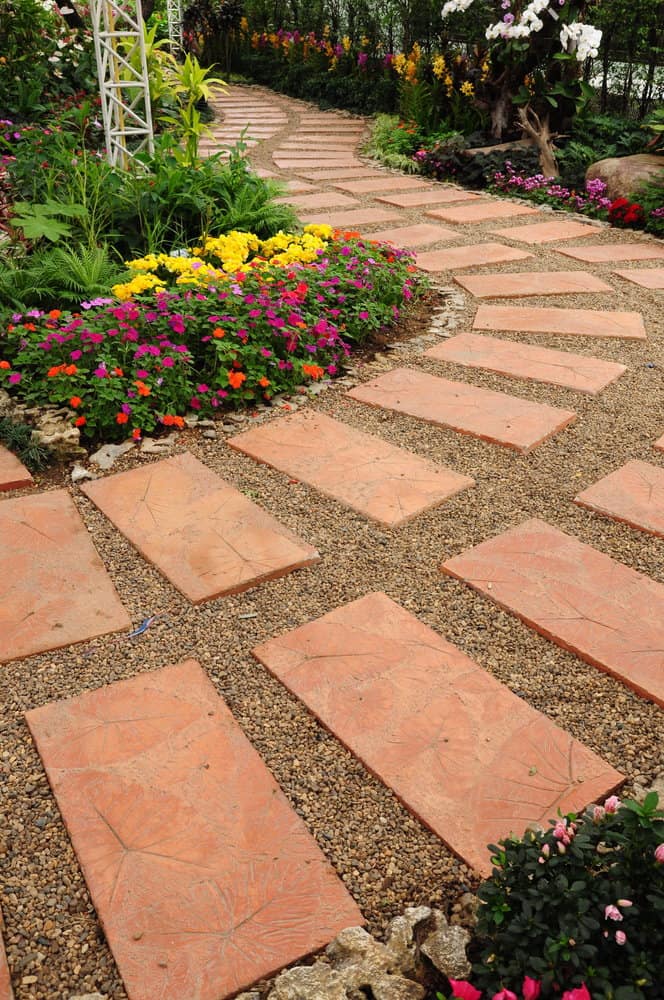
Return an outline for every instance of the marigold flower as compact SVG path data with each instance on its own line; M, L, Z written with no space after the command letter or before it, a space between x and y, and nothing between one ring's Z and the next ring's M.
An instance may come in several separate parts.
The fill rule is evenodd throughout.
M77 408L81 404L82 400L79 396L72 396L69 401L69 405L73 408Z
M3 361L0 361L0 369L7 370L11 368L11 366L9 362L5 360L1 360Z
M246 380L246 376L244 373L235 371L228 371L228 380L230 385L235 389L239 389L244 381Z
M123 412L118 412L115 419L117 424L123 424L127 423L129 418L127 414Z
M80 427L85 425L87 421L85 416L79 416L74 422L74 423L76 427Z

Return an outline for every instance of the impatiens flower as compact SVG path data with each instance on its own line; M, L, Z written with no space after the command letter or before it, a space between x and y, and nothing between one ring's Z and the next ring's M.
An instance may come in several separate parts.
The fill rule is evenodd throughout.
M134 440L139 440L141 437L141 429L137 427L132 430L132 435L131 435Z
M118 412L115 419L117 424L123 424L127 423L129 418L127 414L123 412Z
M541 982L532 978L533 977L525 976L521 989L523 1000L538 1000L541 992Z
M69 401L70 406L75 409L80 405L82 401L80 397L76 396L72 396Z
M504 989L493 995L492 1000L518 1000L518 999L515 993L508 989Z
M562 1000L592 1000L592 997L585 984L580 985L582 986L565 992L562 997Z
M607 798L604 803L604 808L607 814L615 814L621 805L621 800L616 796L614 795Z
M228 374L228 380L231 387L235 389L239 389L244 381L246 380L246 376L243 372L229 371Z
M664 842L655 849L654 856L657 863L664 863Z
M84 426L86 423L86 417L84 416L79 416L74 422L75 426L78 427Z
M459 981L452 979L448 979L453 992L452 994L453 998L458 998L458 1000L480 1000L481 996L481 992L466 981Z
M5 360L1 361L0 362L0 369L2 369L7 370L11 368L11 366L9 362Z
M621 946L625 944L627 939L626 935L623 931L619 930L615 932L615 940L617 944Z
M8 384L17 384L21 382L22 376L19 372L13 372L8 379Z

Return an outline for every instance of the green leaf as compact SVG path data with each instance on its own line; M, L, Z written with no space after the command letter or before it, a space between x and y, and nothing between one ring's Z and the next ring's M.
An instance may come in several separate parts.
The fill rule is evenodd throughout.
M71 226L66 223L44 216L31 216L10 218L10 223L17 228L22 229L24 234L27 239L34 241L44 238L52 242L71 236Z

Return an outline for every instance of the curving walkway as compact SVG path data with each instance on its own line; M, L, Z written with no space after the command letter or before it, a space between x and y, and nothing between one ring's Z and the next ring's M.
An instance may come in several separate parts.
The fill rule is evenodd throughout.
M643 787L662 767L664 684L664 352L661 339L663 244L553 213L380 169L359 154L366 122L254 88L233 88L219 101L209 152L241 138L256 169L284 181L300 216L413 248L444 302L416 336L360 364L323 392L222 424L214 441L187 430L169 459L128 455L121 469L75 491L38 476L36 484L0 451L0 551L5 572L0 617L0 688L8 722L1 736L3 878L0 882L9 969L18 1000L40 1000L99 990L106 998L220 1000L324 945L343 926L365 920L376 930L409 903L449 904L488 867L484 844L617 791ZM0 948L0 1000L12 995Z

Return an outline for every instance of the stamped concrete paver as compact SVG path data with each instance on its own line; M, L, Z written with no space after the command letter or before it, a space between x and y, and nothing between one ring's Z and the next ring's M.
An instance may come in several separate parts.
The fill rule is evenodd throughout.
M524 260L533 257L531 253L501 244L488 242L490 243L467 245L456 248L436 250L417 255L417 266L428 272L463 269L483 265Z
M641 313L604 310L588 310L541 307L479 305L473 325L473 329L519 332L565 336L581 336L597 338L617 338L643 340L647 337Z
M172 999L219 1000L248 986L328 943L343 927L363 922L361 913L198 663L189 660L32 710L26 717L130 1000Z
M424 353L428 357L521 379L532 380L577 390L594 396L617 379L627 370L624 365L594 357L590 357L471 333L463 333L434 346Z
M426 216L457 224L470 224L479 223L495 219L508 218L519 216L541 216L540 212L534 208L508 201L479 201L468 204L462 204L457 207L437 208L425 212Z
M473 479L410 453L376 437L368 435L323 414L310 411L295 414L250 430L228 440L230 446L291 476L296 477L336 500L383 524L393 527L400 525L474 484Z
M653 243L625 243L590 245L556 248L556 252L580 261L590 263L607 263L664 259L664 248Z
M410 208L449 203L463 203L481 201L482 196L462 189L441 187L439 188L430 188L426 191L418 192L410 192L403 194L381 195L374 198L379 202L399 207Z
M0 445L0 492L31 486L34 484L33 478L30 472L16 456L4 446Z
M354 229L362 226L391 221L399 218L399 212L375 208L360 208L355 210L350 210L319 213L308 213L300 215L303 221L310 224L328 224L334 227Z
M242 591L318 561L319 556L315 549L296 537L270 515L187 452L164 460L84 484L83 491L145 557L182 593L194 603Z
M301 173L302 170L307 170L312 161L311 160L299 158L297 159L281 157L274 157L274 165L281 170L292 170L297 172L306 179L308 178L308 173ZM327 168L351 168L358 166L358 161L352 157L340 157L333 160L325 160Z
M441 241L455 241L460 238L458 231L428 223L415 224L417 225L399 227L371 233L371 239L386 242L403 248L422 246Z
M3 572L0 587L0 663L59 648L130 627L130 620L118 596L69 493L65 490L54 490L43 493L4 500L0 504L0 563Z
M639 460L632 460L595 483L575 497L574 501L581 506L660 537L664 537L664 468Z
M622 784L623 776L505 687L461 651L382 593L373 593L256 648L253 654L347 747L463 860L486 876L491 870L486 844L512 832L521 835L530 823L545 823L558 811L577 810Z
M577 418L573 411L561 409L463 383L440 378L415 369L396 368L349 391L348 395L361 402L402 413L507 447L513 448L524 454L563 429Z
M654 290L660 290L664 289L664 268L651 268L647 269L629 269L615 270L613 273L627 280L644 288Z
M587 236L598 235L595 227L572 221L560 220L550 221L503 229L493 230L493 234L503 238L507 238L534 245Z
M455 281L477 298L503 298L608 292L613 294L616 290L594 275L584 271L548 271L540 272L496 273L473 275L455 276Z
M285 197L276 199L276 203L285 203L290 204L296 207L300 210L323 209L329 207L358 207L360 202L340 192L325 191L323 192L313 193L291 194Z
M463 581L559 645L614 676L645 697L664 706L664 586L542 521L534 518L443 563L442 571Z
M308 171L307 167L304 172L298 171L299 175L309 180L320 181L341 179L348 178L384 178L384 172L380 172L369 166L359 164L353 167L339 167L319 169Z
M418 179L404 174L405 175L391 175L365 179L339 181L332 184L335 188L355 194L359 194L381 192L406 191L428 189L431 184L427 181Z

